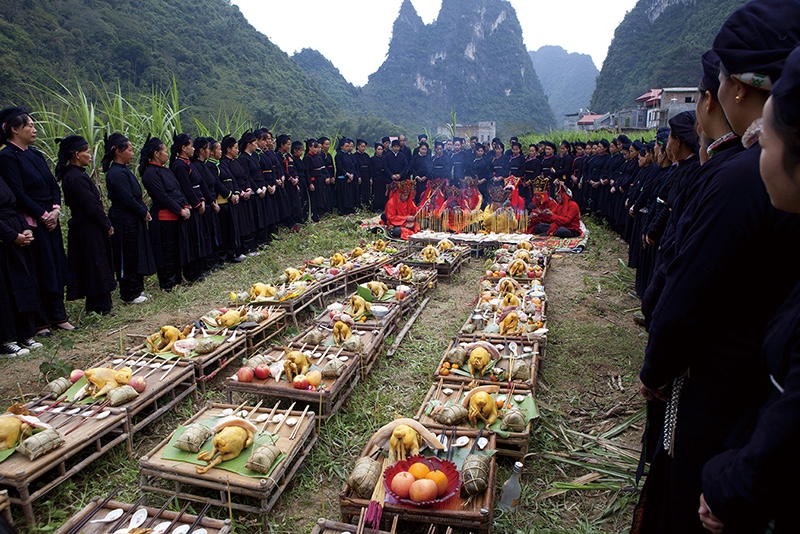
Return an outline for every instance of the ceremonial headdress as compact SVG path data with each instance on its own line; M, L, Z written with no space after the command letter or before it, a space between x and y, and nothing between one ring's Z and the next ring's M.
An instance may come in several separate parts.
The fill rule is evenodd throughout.
M549 187L549 182L550 182L549 178L543 175L541 175L536 177L531 180L531 184L533 188L533 193L541 193L547 191Z
M398 181L394 181L388 184L387 188L391 191L396 191L400 194L407 193L413 197L415 190L415 181L408 179L406 180Z
M510 198L513 191L513 188L507 188L503 185L499 185L495 186L490 186L488 189L489 195L492 201L500 203L504 202Z

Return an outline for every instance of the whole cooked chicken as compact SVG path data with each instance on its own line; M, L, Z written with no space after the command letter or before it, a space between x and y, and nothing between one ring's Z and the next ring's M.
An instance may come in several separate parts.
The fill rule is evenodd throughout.
M95 399L122 385L127 385L132 376L132 369L129 367L124 367L118 370L113 369L110 367L87 369L84 374L87 381L87 392L91 394L92 398Z
M341 320L335 322L333 329L333 338L336 345L340 345L349 339L352 335L352 331L349 325Z
M411 268L405 264L401 264L399 267L399 279L402 281L411 281L413 278L413 272Z
M300 279L303 275L303 271L295 268L290 267L285 269L284 273L286 276L288 283L292 283Z
M386 242L380 239L378 239L372 243L372 248L377 251L381 252L385 251L387 244Z
M509 276L517 278L526 276L528 270L528 266L524 261L520 259L516 259L509 264L508 271Z
M28 435L32 430L30 426L14 414L7 413L0 416L0 451L15 448L21 437Z
M215 318L215 323L219 326L231 328L241 323L245 318L247 314L247 309L243 307L240 309L234 309L228 310L224 313L219 315Z
M268 284L258 283L254 283L251 288L249 294L251 300L255 300L259 298L266 298L273 297L277 291L276 287Z
M389 463L392 464L399 460L404 460L408 457L413 456L419 453L420 445L420 437L416 430L405 424L400 424L393 430L390 440Z
M504 308L508 306L519 306L520 302L518 297L512 293L506 293L503 298L501 308Z
M432 245L428 245L421 251L421 255L426 262L435 262L439 255L439 250Z
M502 335L508 335L512 334L517 330L519 323L519 317L517 311L511 311L500 321L499 326L500 331L498 332Z
M371 291L373 297L379 300L385 295L388 290L388 287L385 283L377 281L371 281L366 284L367 288Z
M350 306L352 310L351 316L355 319L359 318L363 315L368 315L371 311L371 304L362 297L358 295L353 295L350 300Z
M196 466L197 473L203 474L222 462L238 457L241 452L253 443L255 435L258 430L255 425L240 417L229 417L220 421L215 428L215 434L212 451L202 451L197 455L198 460L205 461L209 463L206 467Z
M486 426L489 426L495 422L498 417L497 404L490 394L484 391L479 391L469 398L468 419L472 425L476 427L478 419L485 422Z
M344 255L338 252L333 254L333 255L330 259L330 266L333 267L337 267L345 264L346 263L346 259Z
M284 364L284 371L290 383L296 375L306 375L311 365L309 358L302 351L292 351L287 346Z
M366 252L360 247L355 247L353 251L352 251L350 255L351 259L355 259L363 255Z
M489 351L485 347L477 346L470 352L468 362L468 368L470 375L474 378L480 378L492 361L492 357Z
M186 338L193 328L190 324L182 331L175 327L170 325L164 325L157 333L147 337L146 342L153 353L163 353L170 352L175 342Z

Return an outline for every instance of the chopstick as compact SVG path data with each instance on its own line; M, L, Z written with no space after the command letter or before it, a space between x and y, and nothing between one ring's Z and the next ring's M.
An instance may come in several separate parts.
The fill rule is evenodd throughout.
M122 486L118 486L114 489L113 489L105 499L99 503L97 507L88 514L79 522L68 531L67 534L77 534L99 510L103 509L108 502L122 489Z
M158 518L163 512L171 503L176 497L175 495L172 495L147 523L147 524L142 526L145 528L148 528L153 525Z
M164 534L170 532L186 511L191 503L191 501L187 501L178 514L171 522L169 526L164 530Z
M279 406L281 401L277 401L276 403L269 414L266 420L265 420L259 433L260 434L264 432L266 428L266 425L270 423L275 412Z
M138 501L131 506L128 511L123 514L120 518L108 532L115 532L123 525L127 518L133 515L136 510L146 499L146 495L141 497Z
M364 529L365 517L365 513L366 509L365 508L361 508L360 512L359 519L356 531L356 534L363 534Z
M248 414L245 418L245 419L249 419L253 414L255 412L260 408L263 402L263 399L256 404L256 405Z
M194 531L195 527L199 524L204 514L207 512L211 505L208 501L204 506L191 525L187 533L188 534Z
M179 362L181 358L176 358L175 361L164 374L160 377L159 381L163 381L167 376L175 367Z
M294 440L298 431L298 430L306 415L308 411L309 406L307 404L306 406L292 432L289 437L290 440Z
M278 423L276 427L273 431L273 432L277 434L282 426L285 420L289 415L294 406L295 406L296 402L293 402L287 410L285 415L284 416Z
M69 434L78 428L87 421L91 418L110 404L111 400L107 400L97 408L92 413L87 416L75 426L69 430L64 434L65 436Z

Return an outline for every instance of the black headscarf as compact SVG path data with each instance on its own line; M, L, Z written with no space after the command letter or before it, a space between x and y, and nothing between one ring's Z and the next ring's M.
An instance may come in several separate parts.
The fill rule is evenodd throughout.
M656 137L656 143L659 145L664 145L667 143L670 132L670 127L661 127L657 130Z
M800 42L800 0L752 0L732 13L724 23L714 40L713 49L719 57L723 69L743 82L760 89L769 90L781 75L786 58Z
M140 152L140 161L138 169L141 176L149 163L152 156L164 144L158 137L150 137L145 143Z
M780 114L783 122L794 128L800 128L800 47L798 47L787 58L783 73L780 79L775 85L771 94L776 114Z
M0 146L6 143L10 137L11 133L10 129L15 119L24 115L30 115L24 108L18 107L8 107L0 111Z
M716 97L720 85L719 78L719 67L720 61L719 57L713 49L710 49L701 56L702 76L698 89L702 93L709 91Z
M691 147L695 153L698 147L698 136L696 130L696 115L695 111L685 111L676 115L669 120L671 134L685 144Z
M55 170L55 177L60 181L67 169L73 154L88 149L88 142L82 136L73 134L61 139L55 139L59 144L59 148Z
M123 150L128 146L129 140L126 136L118 132L104 138L104 155L101 164L102 172L107 172L118 150Z

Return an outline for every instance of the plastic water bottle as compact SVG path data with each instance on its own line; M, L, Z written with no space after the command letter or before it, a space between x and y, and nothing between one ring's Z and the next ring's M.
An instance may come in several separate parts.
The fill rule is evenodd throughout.
M508 512L516 510L521 496L521 492L520 475L523 465L521 462L515 462L512 474L508 480L504 483L500 499L498 505L503 511Z

